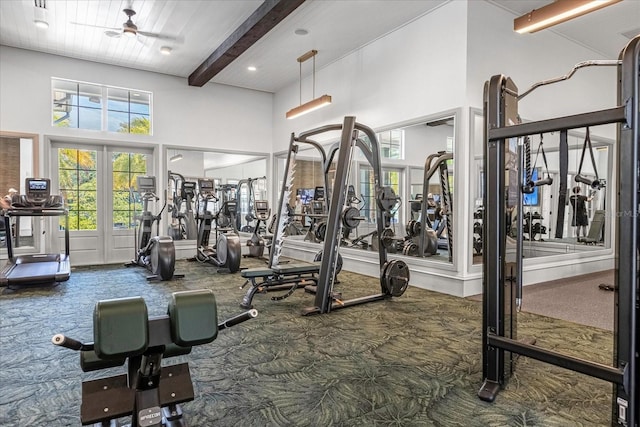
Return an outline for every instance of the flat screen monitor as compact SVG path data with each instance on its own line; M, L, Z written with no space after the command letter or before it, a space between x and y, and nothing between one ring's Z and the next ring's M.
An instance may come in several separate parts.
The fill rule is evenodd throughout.
M539 195L539 187L534 187L533 192L528 194L523 192L523 206L537 206L540 204ZM532 181L537 181L539 175L538 168L534 168L532 172ZM523 180L524 182L524 177Z
M324 187L317 186L319 187L315 187L313 198L315 200L324 200L325 196L325 192Z
M314 190L312 189L308 189L304 188L298 190L298 194L301 198L301 202L306 205L310 203L311 199L312 201L314 196Z

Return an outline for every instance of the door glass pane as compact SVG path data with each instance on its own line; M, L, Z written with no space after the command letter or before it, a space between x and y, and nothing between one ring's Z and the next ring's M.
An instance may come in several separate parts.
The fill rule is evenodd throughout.
M97 150L84 150L68 148L58 148L58 178L60 193L64 196L66 205L69 210L69 230L97 230L97 179L96 168ZM64 227L64 218L60 217L60 227Z
M139 153L114 152L112 155L112 161L113 179L112 183L113 193L112 199L113 205L113 229L129 229L135 227L135 217L141 213L141 206L138 195L136 192L136 180L137 176L146 174L147 170L147 155Z

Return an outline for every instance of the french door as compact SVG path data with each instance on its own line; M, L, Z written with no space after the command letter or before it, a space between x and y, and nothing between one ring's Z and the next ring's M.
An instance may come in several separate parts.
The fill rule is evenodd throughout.
M72 265L86 265L125 262L134 257L136 218L141 212L141 201L135 190L137 176L152 173L152 159L153 151L149 149L137 149L100 145L54 142L52 146L52 185L64 198L69 211L70 247ZM61 232L55 242L54 251L63 249L64 242ZM61 219L60 228L64 225Z

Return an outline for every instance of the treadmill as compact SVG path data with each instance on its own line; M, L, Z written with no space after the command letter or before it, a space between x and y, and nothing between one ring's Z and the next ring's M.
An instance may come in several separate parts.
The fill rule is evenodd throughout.
M0 286L5 287L50 284L66 281L70 278L69 237L69 226L68 211L65 207L63 197L59 195L50 195L50 180L39 178L26 178L26 195L13 195L10 208L0 211L3 217L6 234L6 244L8 256L7 262L0 272ZM28 217L65 216L65 252L61 254L38 254L14 256L11 234L11 217ZM16 229L16 235L20 231Z

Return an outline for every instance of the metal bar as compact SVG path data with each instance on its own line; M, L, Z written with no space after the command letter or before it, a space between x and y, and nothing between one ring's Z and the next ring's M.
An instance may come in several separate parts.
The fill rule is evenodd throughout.
M518 100L520 100L532 92L539 87L546 85L555 83L566 80L572 77L573 75L578 69L590 66L616 66L621 64L621 61L617 60L590 60L588 61L584 61L577 64L570 70L570 72L563 76L550 79L535 83L535 84L518 96Z
M427 205L426 200L427 202L428 187L430 179L439 169L440 164L448 160L453 159L453 153L444 153L441 152L429 155L425 161L425 164L423 178L423 200L421 204L421 213L420 217L422 222L419 243L419 256L424 257L424 250L426 243L425 237L426 231ZM435 163L432 162L436 159Z
M593 126L611 123L626 123L625 106L619 106L614 108L550 119L525 123L511 126L501 127L497 126L489 130L489 139L490 141L550 132Z
M343 124L331 124L300 133L297 138L297 141L302 142L306 142L307 138L311 137L311 136L331 131L341 131Z
M268 268L274 268L274 258L278 248L274 247L277 243L278 237L284 230L280 230L281 226L281 219L283 214L282 209L287 188L287 179L292 155L297 151L295 147L295 137L293 132L290 137L290 143L284 169L284 176L281 188L276 219L276 227L273 234L272 247L270 252Z
M323 254L319 274L318 285L315 300L315 305L321 313L328 313L331 309L332 290L335 277L334 270L338 254L340 239L339 233L341 224L341 215L346 196L345 192L348 178L348 167L351 160L351 155L354 141L355 117L346 115L342 128L341 139L335 175L327 221L327 225L323 248Z
M560 176L557 215L555 238L562 238L564 230L564 222L566 210L567 186L568 156L568 135L567 130L560 131L559 152L559 166Z
M640 162L639 144L640 138L639 85L640 37L636 37L627 46L621 54L622 62L618 77L620 84L617 103L628 105L630 122L618 128L618 164L614 169L618 171L618 177L616 220L616 256L614 335L614 365L620 367L626 367L628 383L614 387L613 412L612 420L625 425L636 427L640 424L639 405L640 401L638 388L640 384L638 336L640 326L638 313L639 293L638 260L640 233L639 217L640 187L638 174ZM627 408L622 408L624 401Z
M503 310L504 294L504 272L506 210L505 203L505 140L489 141L489 129L502 126L504 120L501 113L502 89L506 82L506 76L496 75L484 84L484 170L485 174L484 217L494 219L485 222L483 232L483 371L484 383L478 394L483 399L492 401L496 397L493 393L488 397L483 397L492 384L502 384L504 380L504 352L492 350L488 344L488 333L497 333L504 336L504 314Z
M523 187L523 166L524 162L523 151L523 141L519 137L517 150L518 156L518 187L517 214L517 226L516 249L516 267L518 273L515 278L516 282L516 307L518 311L520 311L522 304L523 278L521 273L523 270L523 236L524 215L523 212L523 195L521 191ZM531 241L531 231L529 230L528 236ZM530 219L528 223L532 224L532 219Z
M622 384L623 380L623 372L617 368L593 362L588 361L571 356L548 350L505 337L489 334L488 339L488 344L493 347L515 353L574 371L617 384Z

